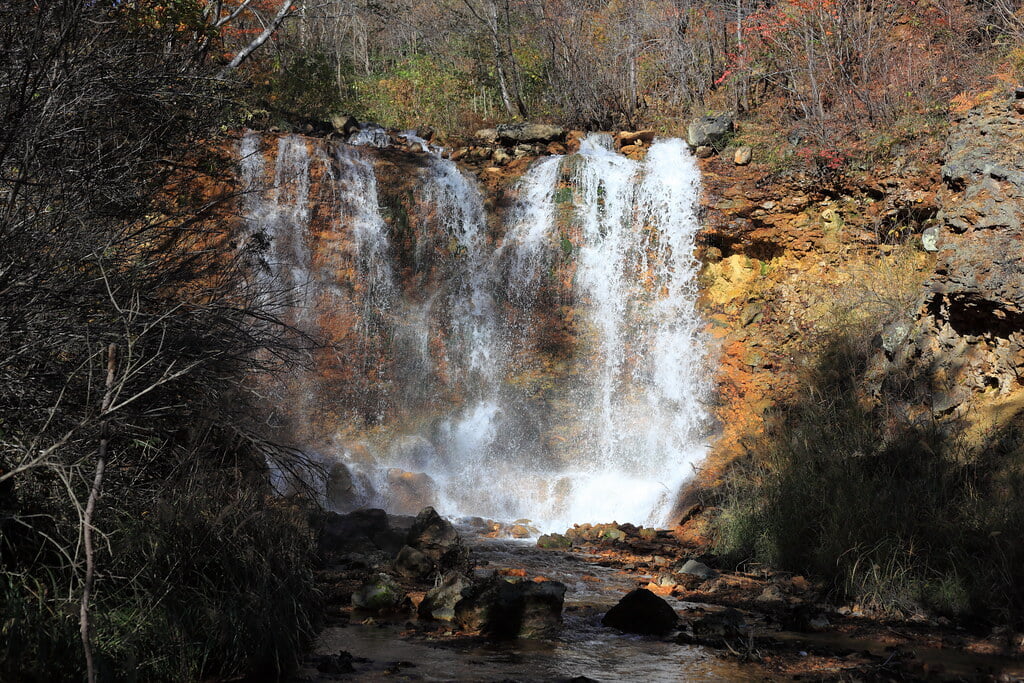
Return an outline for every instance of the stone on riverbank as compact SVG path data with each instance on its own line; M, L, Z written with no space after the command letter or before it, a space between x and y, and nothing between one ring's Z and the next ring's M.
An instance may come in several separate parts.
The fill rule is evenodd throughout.
M705 580L712 578L716 575L716 572L706 565L700 562L690 559L680 566L676 568L675 573L693 576Z
M413 579L422 579L427 577L435 570L435 566L434 562L431 558L421 551L407 545L402 547L394 561L394 567L396 572L405 577Z
M455 607L463 596L463 591L473 586L472 580L461 573L452 571L445 574L440 585L428 591L418 608L419 618L451 621L455 618Z
M339 514L332 512L325 513L320 523L319 545L323 553L356 553L371 554L382 552L392 555L402 546L401 539L395 531L390 528L388 517L384 510L377 509L362 509L346 514Z
M572 547L572 541L564 535L555 533L551 534L546 534L539 537L537 543L537 547L544 549L568 549Z
M393 578L385 574L381 573L369 579L352 594L351 600L353 607L374 612L379 612L397 609L406 598L405 594Z
M730 639L744 637L747 626L743 615L737 609L729 608L721 611L708 614L692 624L693 634L699 638L723 638Z
M678 616L667 602L650 591L642 588L630 592L605 614L601 624L626 632L647 635L664 635L671 631L678 623Z

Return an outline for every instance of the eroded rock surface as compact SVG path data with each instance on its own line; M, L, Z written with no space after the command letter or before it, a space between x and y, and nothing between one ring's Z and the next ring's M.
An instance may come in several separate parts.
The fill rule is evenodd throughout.
M933 243L938 255L933 274L926 283L919 318L907 332L906 340L889 354L897 367L910 367L930 385L920 390L934 395L932 409L936 417L951 414L968 405L970 394L992 391L1005 395L1020 388L1024 361L1024 236L1024 117L1005 99L977 107L962 116L949 137L943 155L940 225Z

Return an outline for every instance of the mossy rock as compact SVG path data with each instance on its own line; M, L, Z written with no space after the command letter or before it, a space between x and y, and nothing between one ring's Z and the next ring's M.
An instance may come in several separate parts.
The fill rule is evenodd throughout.
M564 535L555 533L542 535L537 542L537 547L544 549L567 549L572 547L572 541Z

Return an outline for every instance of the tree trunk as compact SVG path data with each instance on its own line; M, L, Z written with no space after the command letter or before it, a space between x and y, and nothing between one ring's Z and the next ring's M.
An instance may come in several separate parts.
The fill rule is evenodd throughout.
M105 384L105 391L101 406L100 441L96 468L93 482L82 520L83 538L86 566L80 609L80 633L85 654L88 683L95 683L96 675L91 644L91 634L89 614L89 606L95 575L95 556L92 535L92 523L98 498L101 490L109 442L109 423L107 413L112 404L116 365L116 344L110 344L107 349L107 372Z
M267 25L265 29L246 46L236 54L234 58L218 73L218 78L223 79L268 40L290 14L294 0L284 0L273 20Z

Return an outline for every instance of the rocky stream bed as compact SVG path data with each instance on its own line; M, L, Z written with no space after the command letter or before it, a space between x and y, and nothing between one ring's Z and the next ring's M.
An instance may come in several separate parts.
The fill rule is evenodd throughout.
M818 586L798 575L730 571L671 531L639 528L628 524L583 525L536 540L508 538L511 527L482 520L462 520L457 528L428 507L415 518L390 516L379 510L362 510L347 515L327 514L320 535L326 564L319 574L326 605L326 625L293 680L307 682L344 680L501 681L596 681L897 680L1006 681L1024 678L1024 663L1008 638L975 634L919 616L903 621L880 621L852 606L830 606Z

